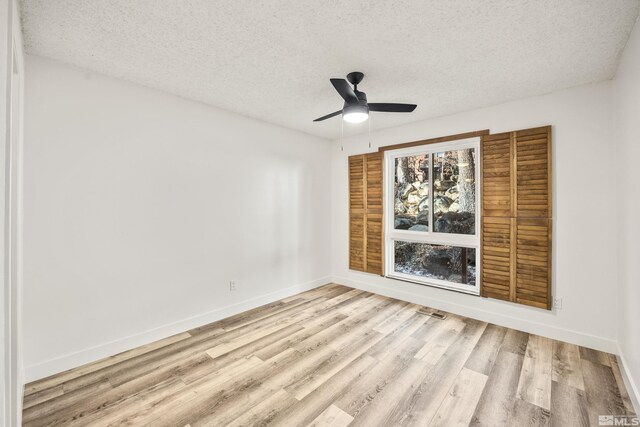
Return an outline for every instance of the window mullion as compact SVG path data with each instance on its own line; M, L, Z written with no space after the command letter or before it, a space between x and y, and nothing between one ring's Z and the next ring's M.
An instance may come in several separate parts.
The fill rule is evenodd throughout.
M433 164L432 153L431 151L427 151L429 167L429 196L428 194L429 200L428 208L429 210L429 227L428 229L429 237L433 236L434 225L433 216L433 187L434 189L433 180Z

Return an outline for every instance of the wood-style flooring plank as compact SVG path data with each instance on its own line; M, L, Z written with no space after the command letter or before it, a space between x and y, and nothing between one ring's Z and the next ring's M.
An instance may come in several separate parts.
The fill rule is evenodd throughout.
M529 334L524 332L512 329L508 329L505 335L501 348L501 350L524 356L525 354L529 338Z
M62 383L53 387L47 388L39 392L33 393L29 395L25 395L23 399L23 409L25 410L32 407L36 405L61 396L64 394L64 387Z
M619 391L625 407L627 411L627 415L634 416L636 415L630 396L626 388L620 369L618 361L616 356L610 353L610 363Z
M552 352L553 344L552 340L536 335L531 335L529 338L523 364L517 392L517 398L550 411L551 398L552 364Z
M553 341L553 348L552 380L558 382L583 390L584 390L584 383L581 365L581 361L579 347L575 345L558 341Z
M490 373L486 384L482 394L476 407L475 412L471 420L470 425L491 427L508 426L509 417L513 408L523 362L524 356L502 349L498 354L493 368Z
M255 425L267 425L281 412L299 402L285 390L280 390L272 394L230 422L225 424L228 427L235 427ZM234 419L234 413L227 418ZM221 418L216 421L224 421Z
M589 413L585 390L574 387L566 383L558 382L554 380L552 384L551 413L552 414L551 423L552 426L589 426Z
M163 411L172 408L184 408L190 405L197 397L206 395L222 389L228 384L240 381L246 373L264 368L265 363L253 355L252 357L240 360L221 371L209 376L202 380L168 395L161 400L149 401L142 402L135 411L127 416L127 422L131 425L144 425L157 417L157 411ZM187 423L180 422L172 425L182 425ZM169 412L162 418L168 418ZM155 424L154 420L151 424Z
M307 425L323 412L328 407L339 399L342 394L351 389L351 385L363 377L368 377L370 371L379 362L375 359L365 354L364 354L337 373L328 381L324 383L298 403L279 414L277 418L273 421L272 425L287 427L290 426Z
M422 342L409 336L406 340L405 344L393 354L388 354L369 371L367 375L360 378L351 385L339 398L335 400L334 404L352 416L356 416L360 414L365 407L378 401L381 394L389 384L395 380L404 372L408 369L414 358L414 354L421 348ZM423 362L424 370L428 370L428 366Z
M137 420L145 415L147 411L151 411L166 398L184 389L184 384L178 379L173 378L166 381L159 383L144 391L130 396L125 400L120 401L115 405L95 410L89 413L84 413L68 422L64 424L69 426L80 427L91 425L99 426L102 425L137 425ZM57 422L51 425L59 425ZM145 410L142 408L151 408Z
M309 424L308 423L308 427L345 427L349 425L353 419L350 415L346 414L345 412L333 405L331 405Z
M282 366L276 371L262 371L251 378L252 382L261 386L257 389L251 385L243 387L244 396L234 396L219 403L219 397L213 396L207 400L207 408L217 405L216 409L223 414L233 408L233 412L242 412L253 401L258 401L282 388L305 395L319 385L327 378L327 372L335 372L347 363L360 346L366 349L374 342L380 339L380 334L371 330L361 330L362 334L355 337L353 341L340 350L334 348L324 341L319 345L308 348L304 348L298 353L303 356L292 362ZM195 425L219 422L219 416L213 413L206 415L191 410L189 416L199 418L191 425ZM246 399L246 395L250 395L250 399ZM263 379L261 375L268 376ZM301 392L298 387L303 388Z
M467 361L465 367L474 371L488 376L492 369L503 342L507 329L493 324L489 324L477 344L476 347Z
M103 396L111 394L112 388L108 381L105 379L89 385L74 389L67 392L58 397L28 408L23 411L23 425L46 425L59 423L61 419L70 418L72 413L80 411L93 403L92 398L100 398Z
M382 339L383 335L376 331L367 331L348 345L338 350L332 358L316 366L314 370L309 373L305 376L286 386L285 389L293 395L296 399L301 400L307 395L316 389L322 384L327 381L338 372L348 365Z
M445 330L453 328L458 329L458 325L465 320L459 316L449 315L443 320L430 317L431 320L425 323L425 326L414 332L413 336L427 343L440 334Z
M242 369L242 367L228 377L222 378L216 373L208 375L193 383L186 390L167 399L157 411L149 411L146 417L140 420L139 425L160 426L171 426L209 422L209 418L220 418L229 410L235 415L228 420L231 421L253 406L255 402L266 397L271 394L271 390L261 388L262 384L273 375L278 375L301 360L301 354L294 349L290 349L258 365Z
M607 366L611 366L610 359L610 354L596 350L583 347L579 347L579 352L582 359L590 361L594 363L598 363Z
M253 342L265 336L268 336L272 334L276 334L279 336L278 332L291 326L295 328L295 332L299 331L302 327L298 325L291 325L287 323L276 324L271 327L258 330L246 334L239 337L228 338L215 343L216 345L206 350L206 353L213 359L226 354L230 352Z
M510 418L508 424L509 426L528 427L526 426L537 427L549 426L551 422L551 416L550 411L520 399L516 399L512 410L510 414Z
M192 337L187 331L146 345L141 346L129 351L123 352L107 358L73 369L27 384L24 391L25 396L29 396L33 394L67 382L92 372L98 371L105 367L111 366L131 359L135 357Z
M371 348L367 353L370 356L380 360L390 355L394 355L398 349L405 351L406 349L407 340L418 341L411 336L431 318L415 312L413 316L408 319Z
M593 362L583 359L581 362L586 396L590 417L590 423L597 425L599 415L626 415L627 411L625 407L614 375L611 367L597 362Z
M487 325L486 323L468 319L465 327L435 366L429 370L427 375L423 378L416 376L420 382L414 385L411 396L405 397L385 418L388 423L401 423L407 425L424 425L430 422L447 393L475 346Z
M374 330L383 334L388 334L392 332L399 326L411 317L414 316L419 306L415 304L408 304L398 311L393 315L386 318L376 325L374 326Z
M465 322L457 318L451 318L442 321L442 325L432 337L425 338L426 342L422 349L416 353L415 358L420 359L431 365L435 365L440 359L465 327Z
M434 427L455 426L468 426L471 420L486 383L487 376L469 369L463 368L458 375L454 383L438 409L432 421L429 425Z
M303 328L299 331L256 350L254 354L261 359L266 360L286 350L295 346L299 343L325 330L346 319L348 317L342 313L338 313L329 318L309 324L303 325Z
M368 426L377 425L383 426L400 424L404 413L403 409L406 401L412 397L418 388L428 376L433 367L422 360L413 358L409 360L407 366L381 390L377 392L377 397L366 405L359 408L358 412L353 414L354 418L350 426L355 427L360 426L364 427Z

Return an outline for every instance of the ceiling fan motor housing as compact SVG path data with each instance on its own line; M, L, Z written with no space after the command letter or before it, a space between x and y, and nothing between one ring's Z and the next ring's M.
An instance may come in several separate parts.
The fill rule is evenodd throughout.
M343 106L343 115L355 112L359 112L367 114L369 113L369 109L367 101L366 93L354 89L354 91L358 99L358 104L348 104L346 101Z
M357 90L353 90L356 95L358 99L359 104L364 105L368 104L367 103L367 98L366 93ZM344 104L345 106L348 105L346 101Z

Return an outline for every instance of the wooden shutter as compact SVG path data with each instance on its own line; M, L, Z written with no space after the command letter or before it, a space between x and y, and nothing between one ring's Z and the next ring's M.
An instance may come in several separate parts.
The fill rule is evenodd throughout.
M363 155L349 157L349 214L350 218L349 223L349 268L353 270L365 271L365 229L364 225L365 221L365 186L364 157Z
M365 243L366 261L365 271L370 273L383 275L383 244L384 240L383 231L383 153L378 152L365 155L366 187L366 206L365 219L366 241Z
M551 189L551 127L538 128L483 136L481 144L482 172L482 216L481 247L482 265L481 278L481 295L547 309L551 309L551 211L552 194Z
M514 153L513 132L503 133L483 136L481 140L481 173L482 201L481 258L482 265L481 278L481 292L483 296L510 301L514 301L515 287L511 284L515 282L515 259L513 255L515 250L515 223L513 219L515 211L513 202L515 175L513 168Z
M383 153L378 152L368 154L349 157L349 213L350 217L349 226L349 269L383 275L384 244L383 215Z

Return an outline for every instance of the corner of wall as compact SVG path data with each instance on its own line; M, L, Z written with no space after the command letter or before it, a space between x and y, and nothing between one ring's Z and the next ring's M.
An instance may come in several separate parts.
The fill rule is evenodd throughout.
M628 362L625 358L624 353L618 343L617 355L620 361L621 368L621 372L623 379L625 385L629 394L630 399L634 407L636 414L639 414L640 406L640 391L629 370Z
M618 325L617 336L618 344L617 353L619 357L624 380L637 414L640 410L640 343L637 339L640 320L637 302L640 295L637 285L640 277L634 264L640 254L640 246L635 238L640 230L634 215L640 207L637 197L633 197L628 186L617 186L615 194L615 204L618 211L616 217L616 269L618 288ZM636 21L620 59L613 82L613 126L612 131L615 141L614 156L619 159L617 174L621 182L633 182L637 159L640 154L638 147L640 128L637 118L640 113L640 53L640 15Z

